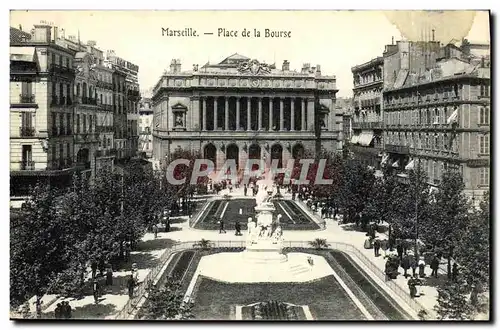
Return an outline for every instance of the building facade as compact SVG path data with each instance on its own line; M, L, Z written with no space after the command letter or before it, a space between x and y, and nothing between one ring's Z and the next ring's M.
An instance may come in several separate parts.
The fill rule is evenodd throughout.
M57 36L52 33L52 27L44 24L35 25L30 34L15 28L10 29L10 141L11 198L27 196L30 187L41 181L55 187L63 188L68 186L75 168L74 160L73 125L74 104L73 93L75 74L73 67L74 51L55 42Z
M113 169L116 152L114 148L113 103L113 71L108 63L102 60L95 68L97 75L97 87L96 85L98 104L98 108L96 120L96 134L98 134L98 149L96 152L96 170L98 171L103 168Z
M337 89L335 76L323 76L319 64L315 68L306 63L300 72L290 70L289 61L284 61L281 70L272 65L265 64L238 54L234 54L217 64L207 64L199 68L195 64L192 71L182 71L180 60L172 60L170 70L164 73L154 89L152 99L154 111L153 146L153 157L164 164L175 149L200 151L204 157L213 161L218 169L228 159L234 159L241 169L249 158L269 160L277 159L280 165L286 164L287 160L300 154L305 150L318 151L322 148L333 151L342 151L342 114L336 112L335 103Z
M359 160L366 165L375 168L379 168L382 156L383 140L383 114L382 99L384 68L384 57L378 57L365 63L356 66L351 69L353 76L353 104L352 127L353 133L350 140L350 150L354 158Z
M419 166L425 170L431 185L439 186L442 173L448 168L454 168L462 173L465 185L465 193L470 197L479 196L489 188L490 156L490 67L483 62L476 64L457 58L437 60L431 68L419 74L411 72L405 75L405 79L401 83L385 90L384 97L385 150L387 154L384 161L403 172Z
M150 158L152 157L153 149L153 138L152 134L153 116L153 109L151 105L151 99L143 97L139 103L139 153L141 153L143 157Z
M139 114L138 105L140 98L138 76L139 67L136 65L117 56L114 51L110 50L107 53L106 60L112 67L115 71L114 82L115 80L115 100L118 102L116 112L114 113L116 150L117 148L118 158L128 158L137 156L139 135L138 132L138 124Z

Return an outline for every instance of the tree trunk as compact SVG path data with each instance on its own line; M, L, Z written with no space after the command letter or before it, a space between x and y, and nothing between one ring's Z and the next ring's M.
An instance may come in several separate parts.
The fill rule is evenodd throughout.
M452 272L451 261L452 256L453 252L453 247L449 247L448 256L447 275L448 279L451 279Z

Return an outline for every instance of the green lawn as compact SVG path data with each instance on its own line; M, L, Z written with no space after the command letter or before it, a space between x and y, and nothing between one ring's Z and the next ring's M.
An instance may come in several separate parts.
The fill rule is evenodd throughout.
M322 279L307 283L239 283L235 284L219 282L200 277L195 298L194 314L197 320L225 320L234 319L236 305L245 305L264 301L275 300L298 305L308 305L315 320L365 320L364 316L340 286L333 276L328 276Z
M224 222L225 231L234 231L234 225L237 221L240 223L242 231L247 229L248 217L255 218L255 209L256 203L254 199L233 199L229 200L219 200L211 201L207 211L202 219L195 224L196 229L219 230L219 220L221 215ZM291 201L275 201L276 214L282 214L281 224L284 230L314 230L319 229L318 225L306 215Z

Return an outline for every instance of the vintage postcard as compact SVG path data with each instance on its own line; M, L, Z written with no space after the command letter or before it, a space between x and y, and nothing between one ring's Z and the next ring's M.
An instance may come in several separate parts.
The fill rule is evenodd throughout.
M18 320L182 320L301 321L490 320L490 204L491 102L490 11L57 11L15 10L10 12L10 319Z

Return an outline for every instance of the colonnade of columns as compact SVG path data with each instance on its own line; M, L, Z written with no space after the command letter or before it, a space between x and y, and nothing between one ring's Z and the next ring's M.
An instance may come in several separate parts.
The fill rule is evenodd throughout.
M314 98L288 97L259 97L223 96L221 97L201 97L200 101L201 111L201 130L230 130L259 131L263 130L276 131L306 131L314 119ZM219 120L219 110L224 113L224 120ZM230 99L234 99L235 106L231 108L229 103ZM268 114L264 114L264 108L267 108ZM213 116L208 116L211 109ZM265 115L267 123L263 124ZM300 112L296 111L296 105L298 110L300 107ZM243 115L247 120L242 120Z

